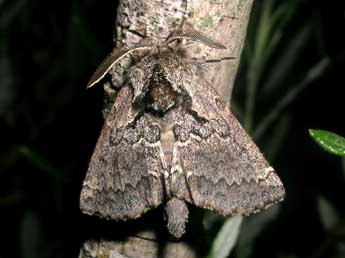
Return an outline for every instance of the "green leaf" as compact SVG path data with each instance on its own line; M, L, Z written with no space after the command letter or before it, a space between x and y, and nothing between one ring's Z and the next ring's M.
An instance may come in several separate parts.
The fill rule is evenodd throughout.
M260 139L267 129L274 121L280 117L282 113L300 94L304 90L316 80L321 77L330 66L330 59L327 57L323 58L316 64L308 70L304 79L299 83L295 86L291 87L290 89L277 103L263 119L252 134L254 139Z
M18 148L18 152L30 162L38 168L45 172L46 172L53 177L57 179L61 177L62 175L62 171L57 168L47 159L42 155L31 148L27 146L19 146Z
M280 53L280 57L270 69L269 74L264 84L262 89L264 94L268 95L274 91L277 87L285 85L282 82L291 74L291 70L296 64L301 55L302 51L304 51L306 45L311 34L311 28L310 23L306 23L306 24L302 26L296 34L286 45L284 52Z
M30 211L26 211L22 219L20 234L20 242L21 254L23 258L39 258L44 257L44 249L45 245L44 241L42 225L36 213Z
M331 230L339 221L339 217L337 212L333 206L328 200L323 197L319 197L318 202L318 208L320 216L321 221L323 225L326 230Z
M325 150L333 154L341 156L345 156L345 138L334 133L328 131L315 129L309 129L309 132L312 138Z
M235 257L242 258L247 258L256 256L253 255L254 247L258 237L262 234L268 224L274 221L278 215L281 205L275 205L269 209L254 215L247 217L244 221L241 226L241 231L239 236L238 243L236 249L236 253Z
M241 223L242 223L242 216L235 216L237 217L232 217L226 220L216 237L212 244L210 254L209 252L208 258L224 258L228 257L236 243L239 235Z

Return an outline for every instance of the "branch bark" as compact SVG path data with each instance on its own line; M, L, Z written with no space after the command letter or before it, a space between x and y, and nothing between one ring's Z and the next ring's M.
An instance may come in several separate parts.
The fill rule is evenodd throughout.
M215 50L201 44L193 43L188 47L189 55L202 61L206 67L205 76L214 86L227 103L230 100L236 73L238 68L240 57L243 47L246 31L253 0L152 0L148 1L142 0L121 0L117 12L115 44L121 43L130 44L139 42L145 38L149 37L161 42L167 37L170 31L179 27L185 18L196 29L201 31L225 45L227 49L223 51ZM187 238L177 242L162 238L160 230L156 220L147 221L148 213L143 220L139 218L139 222L127 222L121 225L122 232L116 235L116 239L111 237L107 240L102 240L109 236L109 232L118 230L118 223L112 224L105 230L110 231L101 233L97 240L87 240L80 249L80 258L91 257L108 257L119 258L128 257L137 258L141 257L188 258L199 257L205 255L205 250L201 250L204 245L197 241ZM125 59L111 70L112 84L121 87L123 83L123 74L129 66L130 62ZM108 97L113 95L114 90L109 85L104 89ZM129 226L130 230L123 228ZM158 216L163 216L162 211ZM191 216L190 221L195 219Z

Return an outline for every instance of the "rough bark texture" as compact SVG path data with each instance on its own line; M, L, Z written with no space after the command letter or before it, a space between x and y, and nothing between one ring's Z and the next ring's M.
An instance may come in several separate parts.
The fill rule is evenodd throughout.
M184 19L193 25L195 29L200 30L228 47L225 51L214 50L201 44L193 43L188 48L188 55L205 63L206 69L205 76L215 87L218 92L226 101L230 100L233 85L243 45L250 12L253 0L149 0L122 0L118 7L116 25L116 44L123 43L127 44L139 42L145 37L149 37L161 42L166 38L170 31L179 27ZM130 230L123 229L115 239L109 238L109 232L104 232L104 235L97 236L98 240L90 240L85 242L81 248L79 257L108 257L119 258L128 257L137 258L141 257L188 258L200 257L204 255L200 242L196 243L185 238L177 242L161 236L160 228L157 232L156 225L144 221L133 223ZM113 84L117 87L123 86L123 74L130 63L125 59L111 70ZM108 85L105 90L108 95L112 95L113 91ZM110 225L107 229L111 232L118 229ZM126 222L124 227L129 226L132 222ZM108 240L101 240L107 236ZM164 222L160 220L155 224ZM140 225L136 228L141 222L144 226Z

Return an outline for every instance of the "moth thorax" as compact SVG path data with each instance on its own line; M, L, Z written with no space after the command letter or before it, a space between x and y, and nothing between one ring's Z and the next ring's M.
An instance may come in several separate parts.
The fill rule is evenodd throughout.
M170 82L166 79L164 75L159 68L155 68L151 77L148 82L149 83L148 87L148 91L145 97L146 107L150 110L160 115L164 115L168 110L175 106L177 100L178 94L173 88Z

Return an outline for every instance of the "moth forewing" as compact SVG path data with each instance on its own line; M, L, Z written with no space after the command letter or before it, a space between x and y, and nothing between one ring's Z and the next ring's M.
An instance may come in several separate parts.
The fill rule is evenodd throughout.
M148 141L159 140L155 131L151 129L151 121L143 116L136 120L138 113L134 111L130 100L133 98L133 90L128 86L121 89L103 127L102 131L91 159L82 190L80 200L81 209L84 213L97 215L104 218L118 220L135 219L150 208L158 206L163 201L163 189L162 180L160 174L163 169L159 155L160 150L158 144L154 145L148 144Z
M199 206L214 210L224 215L235 215L246 214L267 208L284 197L285 191L283 185L273 169L268 163L258 148L242 127L235 117L227 107L210 83L203 79L195 78L196 84L187 84L187 90L192 96L191 112L185 114L183 120L188 122L178 124L179 130L175 130L175 160L184 169L185 173L176 178L176 187L171 187L176 191L175 195Z

